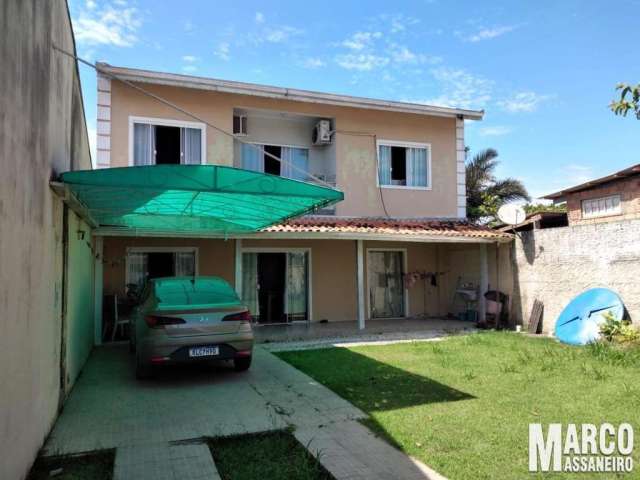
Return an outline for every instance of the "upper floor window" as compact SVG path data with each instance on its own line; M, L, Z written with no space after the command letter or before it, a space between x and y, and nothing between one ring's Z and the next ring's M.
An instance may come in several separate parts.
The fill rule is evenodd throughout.
M275 145L249 144L243 143L241 149L241 162L242 168L303 181L308 181L309 163L309 148ZM282 161L275 160L277 157Z
M431 170L430 145L426 144L399 142L379 141L378 146L378 185L385 187L392 187L426 189L431 188Z
M199 164L204 163L205 155L205 126L199 123L136 117L130 117L130 165L137 166L167 164Z
M621 200L620 195L613 195L605 197L582 200L582 218L591 218L614 215L618 215L622 213L621 206Z

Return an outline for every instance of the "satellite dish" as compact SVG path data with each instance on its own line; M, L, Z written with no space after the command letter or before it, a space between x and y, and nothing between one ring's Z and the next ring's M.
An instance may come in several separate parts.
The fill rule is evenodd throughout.
M500 220L504 223L510 225L516 225L523 222L526 218L526 214L522 207L515 204L505 204L498 209L497 215Z
M597 340L600 336L600 325L606 321L604 315L610 312L616 320L621 320L624 315L624 306L619 296L611 290L603 288L595 288L586 291L574 298L563 310L557 320L555 327L555 335L561 342L574 345L583 345Z

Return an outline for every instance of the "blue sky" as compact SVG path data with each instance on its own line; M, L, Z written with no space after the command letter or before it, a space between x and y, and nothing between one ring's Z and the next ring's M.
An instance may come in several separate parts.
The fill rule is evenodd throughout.
M636 23L640 0L602 1L458 1L280 2L244 2L120 0L69 0L79 55L91 61L106 61L110 64L346 94L487 110L482 122L467 122L466 142L473 152L492 146L499 151L501 162L498 175L520 178L535 197L639 162L640 120L616 117L608 109L617 82L640 82L640 64L637 60L640 31ZM96 98L95 72L87 67L80 67L89 132L95 132Z

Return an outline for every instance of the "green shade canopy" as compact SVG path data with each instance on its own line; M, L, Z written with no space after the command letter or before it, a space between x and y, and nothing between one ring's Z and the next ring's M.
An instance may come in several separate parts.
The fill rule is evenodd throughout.
M76 171L62 173L61 180L98 227L154 232L223 234L253 232L293 217L300 216L343 200L343 193L334 189L268 174L216 165L154 165L145 166Z

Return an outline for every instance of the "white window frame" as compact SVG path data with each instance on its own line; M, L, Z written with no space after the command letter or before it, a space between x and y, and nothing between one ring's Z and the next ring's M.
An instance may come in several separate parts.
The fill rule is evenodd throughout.
M129 166L134 166L134 123L162 126L165 126L183 128L191 128L201 130L201 159L200 164L206 164L206 124L199 122L191 122L171 119L150 117L134 116L129 116L129 138L128 142L129 158Z
M186 246L182 247L163 247L151 246L147 247L141 246L126 248L125 263L125 288L130 283L129 274L129 253L171 253L192 252L194 253L195 271L195 275L199 276L199 248Z
M242 143L245 143L263 147L267 146L271 146L283 148L291 148L304 149L311 153L311 147L304 145L283 144L277 143L266 143L263 141L244 141L243 139ZM240 163L242 163L242 158L240 158ZM263 154L264 156L264 151Z
M308 318L305 320L297 320L289 323L309 323L313 321L313 309L312 258L312 247L246 247L240 246L238 250L239 252L235 260L235 271L237 272L236 289L239 296L242 296L242 277L243 273L242 268L242 253L306 253L308 261L307 270L308 298ZM274 325L272 322L268 325Z
M379 139L376 143L376 184L378 188L390 189L413 190L423 190L428 191L432 190L432 170L431 147L431 143L425 143L389 140ZM379 175L379 160L380 146L415 148L422 148L427 150L427 187L418 186L396 185L381 185Z
M403 261L403 275L408 274L408 252L407 248L392 248L376 247L374 248L366 248L366 257L365 261L366 269L365 273L366 283L366 294L367 314L367 318L371 320L377 320L372 318L371 313L370 290L371 286L369 283L370 259L370 252L402 252ZM384 318L384 320L392 320L395 318L410 318L409 307L409 289L407 288L403 277L404 293L404 316L400 317L396 317Z
M600 218L605 217L622 215L622 199L620 194L614 194L595 198L581 199L581 218L586 219ZM606 211L602 213L585 213L585 205L587 202L592 203L597 203L601 201L605 201L605 203L607 199L618 198L618 205L616 209L611 211Z

